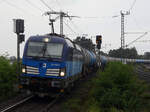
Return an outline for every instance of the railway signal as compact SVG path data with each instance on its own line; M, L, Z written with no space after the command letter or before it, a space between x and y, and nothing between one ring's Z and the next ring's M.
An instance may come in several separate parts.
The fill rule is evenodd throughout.
M20 34L19 37L19 44L21 44L24 40L25 42L25 35L24 34Z
M14 21L14 33L18 34L23 33L24 33L24 20L20 19L16 19L12 20Z
M101 35L97 35L96 38L96 42L98 50L99 49L101 49L102 40L102 36Z
M17 34L17 72L19 76L20 74L20 45L25 39L25 35L23 34L24 32L24 20L22 19L13 19L14 27L13 31L15 31L13 32Z

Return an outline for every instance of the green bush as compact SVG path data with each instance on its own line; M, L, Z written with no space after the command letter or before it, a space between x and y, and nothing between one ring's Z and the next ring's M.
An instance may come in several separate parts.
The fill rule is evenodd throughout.
M106 111L110 111L111 108L115 108L119 110L123 110L128 112L132 112L136 111L137 112L140 108L141 104L141 100L142 100L141 96L145 89L145 88L136 77L136 75L134 75L133 68L131 65L126 65L119 63L113 62L108 64L104 72L101 72L95 82L95 79L94 82L94 87L91 93L93 97L98 103L99 107Z
M14 92L14 85L17 81L16 69L16 65L15 63L11 65L9 60L2 56L0 56L0 101L11 96Z

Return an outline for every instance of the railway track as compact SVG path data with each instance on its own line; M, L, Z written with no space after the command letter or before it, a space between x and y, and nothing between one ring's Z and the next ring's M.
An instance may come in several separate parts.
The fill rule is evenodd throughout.
M61 95L59 94L57 95L53 98L48 97L44 98L39 98L32 96L30 96L20 101L19 102L9 106L1 110L0 111L1 112L48 112L51 107L56 103Z
M0 112L8 112L12 110L20 105L24 103L34 97L32 96L30 96L16 103L5 108L0 110Z
M137 65L135 69L135 71L140 79L144 80L149 83L150 81L150 65L142 64L141 65Z

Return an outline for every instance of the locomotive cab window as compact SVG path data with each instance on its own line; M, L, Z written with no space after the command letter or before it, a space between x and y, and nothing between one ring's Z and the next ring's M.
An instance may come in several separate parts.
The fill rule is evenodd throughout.
M64 44L56 43L50 43L36 42L29 42L27 50L27 56L33 57L37 57L35 56L39 57L43 57L48 58L48 57L53 58L60 58L62 57L63 45Z
M50 56L52 58L61 58L62 54L63 46L63 44L55 43L49 43L48 42L47 47L45 54L46 57Z
M42 57L43 56L42 52L44 45L44 43L40 42L29 42L28 46L27 55L28 56L37 56Z

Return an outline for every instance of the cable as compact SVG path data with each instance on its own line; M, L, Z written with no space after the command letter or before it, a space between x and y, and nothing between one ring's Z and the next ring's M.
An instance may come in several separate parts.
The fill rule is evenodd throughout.
M136 41L139 42L144 42L145 43L150 42L150 40L142 40L140 41Z
M145 32L149 32L149 30L148 30L147 29L140 25L134 16L132 15L133 18L132 18L136 25L140 30L147 30L147 31Z
M74 27L75 28L82 34L84 34L82 32L84 31L82 31L76 26L72 20L70 20L70 21Z
M37 6L32 2L29 0L24 0L27 2L32 6L42 12L43 12L43 10Z
M8 0L3 0L5 3L12 7L16 8L16 9L25 13L26 13L26 11L16 5L13 4L7 1Z
M129 10L130 12L132 10L135 5L137 0L134 0Z
M46 7L52 11L54 11L49 5L48 6L46 2L43 1L45 0L40 0Z
M78 35L78 33L73 30L68 24L64 22L66 26L70 29L70 31L74 32L73 33Z
M24 13L29 14L33 16L37 16L36 15L30 12L23 9L12 3L9 1L8 3L8 0L4 0L4 2L10 6L15 8L15 10L16 8L18 12L19 11L23 13L24 16Z
M143 27L137 22L136 18L132 15L132 18L134 22L139 29L143 30Z
M89 19L102 19L100 17L96 17L92 16L94 17L82 17L80 18Z
M128 44L125 46L127 47L135 42L143 37L149 33L147 32L144 33L144 34L139 37Z

